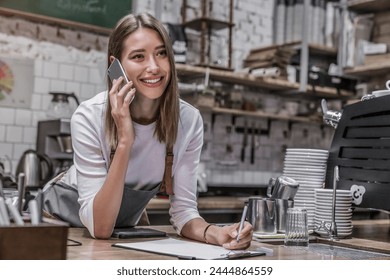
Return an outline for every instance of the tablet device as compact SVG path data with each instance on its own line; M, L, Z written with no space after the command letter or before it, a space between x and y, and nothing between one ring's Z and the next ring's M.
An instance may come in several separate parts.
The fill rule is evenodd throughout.
M113 232L111 237L123 239L128 238L144 238L161 237L165 237L167 236L166 232L161 231L149 228L129 227L127 228L115 228Z

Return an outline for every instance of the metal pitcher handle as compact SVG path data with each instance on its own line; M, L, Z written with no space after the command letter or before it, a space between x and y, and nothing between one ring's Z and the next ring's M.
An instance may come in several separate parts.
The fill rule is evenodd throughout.
M270 197L272 196L273 189L275 185L276 179L274 178L270 178L269 182L268 183L267 192L267 196Z

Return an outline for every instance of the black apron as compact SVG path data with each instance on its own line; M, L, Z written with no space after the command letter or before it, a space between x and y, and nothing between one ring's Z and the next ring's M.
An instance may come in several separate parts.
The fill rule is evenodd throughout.
M149 190L134 190L131 186L125 185L121 205L116 222L115 227L131 227L137 225L141 217L144 210L149 202L160 190L161 183Z

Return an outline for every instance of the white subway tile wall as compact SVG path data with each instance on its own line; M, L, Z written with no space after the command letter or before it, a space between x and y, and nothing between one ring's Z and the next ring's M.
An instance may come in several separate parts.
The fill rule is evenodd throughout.
M11 159L12 167L7 166L7 172L14 173L18 162L23 152L28 149L35 149L37 133L37 125L38 121L46 119L46 109L47 109L52 97L49 93L51 91L57 91L74 92L81 101L85 100L105 89L106 80L98 73L97 66L99 61L105 62L106 56L104 52L100 52L95 51L87 52L64 46L47 42L42 42L27 38L0 33L1 40L0 47L0 56L10 56L31 58L35 59L34 68L34 84L31 88L31 92L25 93L32 95L30 109L10 108L0 107L0 158L7 157ZM35 52L26 52L27 44Z
M30 109L21 109L0 107L0 158L9 157L12 161L13 168L6 166L13 173L20 157L26 149L35 149L37 122L46 118L46 110L51 100L50 91L59 91L74 92L81 101L88 99L106 88L105 70L106 66L106 49L85 51L76 48L48 42L53 36L57 36L57 28L39 26L44 29L41 40L20 36L8 35L0 31L0 56L11 56L31 58L35 59L34 70L34 85L31 90L32 99ZM241 162L241 151L243 147L243 138L244 118L240 117L235 118L235 127L229 135L227 127L232 125L232 117L228 115L216 115L213 123L211 114L202 113L205 124L205 142L201 159L207 165L208 183L217 185L265 184L271 176L281 173L285 147L296 147L329 148L333 133L332 129L311 124L297 123L290 125L285 121L273 121L269 123L266 119L248 118L248 126L254 126L259 133L255 135L254 164L250 162L251 135L248 135L248 144L245 150L245 161ZM242 69L242 61L251 48L272 44L272 32L273 0L253 0L239 1L235 0L234 4L233 57L233 68ZM163 22L181 23L180 10L182 0L166 0L163 4L161 18ZM188 61L197 61L199 48L197 32L187 30L189 44ZM227 20L229 0L214 1L212 15L223 20ZM146 11L154 15L156 0L137 1L137 12ZM4 29L16 28L17 23L26 23L8 18L0 17L0 22ZM78 33L70 30L60 30L68 38L77 38ZM222 44L228 39L222 32L214 42ZM200 1L188 1L193 6L199 5ZM188 18L194 17L196 11L188 12ZM106 38L101 37L102 46Z

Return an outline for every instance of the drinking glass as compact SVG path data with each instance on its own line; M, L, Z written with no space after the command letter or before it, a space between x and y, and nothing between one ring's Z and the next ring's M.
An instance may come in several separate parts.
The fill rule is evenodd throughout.
M285 237L284 244L287 246L308 246L309 242L308 230L307 215L307 210L303 208L289 208L287 211L287 219L285 233Z

